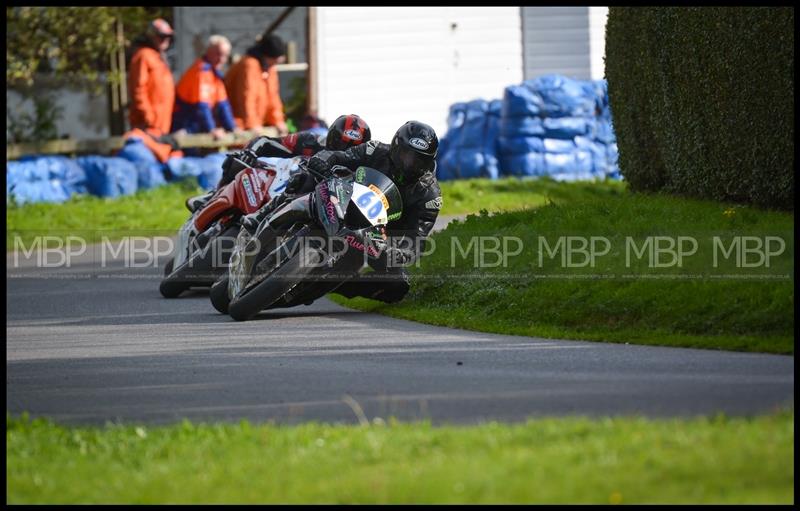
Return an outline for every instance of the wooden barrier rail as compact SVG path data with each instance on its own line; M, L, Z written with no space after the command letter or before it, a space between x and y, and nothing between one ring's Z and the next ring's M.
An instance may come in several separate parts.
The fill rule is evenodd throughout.
M12 144L7 146L7 160L14 160L26 155L51 154L65 154L69 155L81 153L98 154L108 154L123 147L124 141L122 137L112 137L105 139L80 140L72 139L61 139L44 141L40 143ZM239 133L228 133L220 139L215 139L209 134L195 134L173 135L181 148L217 148L224 151L231 147L242 147L253 138L260 135L271 136L277 136L279 131L274 127L266 127L260 130L252 130Z

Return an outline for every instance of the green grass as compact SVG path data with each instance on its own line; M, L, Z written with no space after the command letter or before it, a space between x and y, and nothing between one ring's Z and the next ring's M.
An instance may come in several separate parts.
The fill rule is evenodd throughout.
M36 236L57 236L63 239L67 236L81 236L88 243L100 242L105 235L109 240L117 240L127 236L152 235L172 235L186 220L189 214L184 204L186 198L203 192L193 180L185 180L118 198L102 198L89 195L76 196L62 204L37 203L19 206L9 205L7 209L7 233L6 238L7 250L14 250L17 236L27 249Z
M492 215L472 215L432 237L436 250L411 268L412 288L406 299L393 305L360 298L349 300L331 295L338 304L435 325L498 333L547 337L776 353L794 353L793 279L794 275L793 214L658 195L633 194L611 188L599 190L594 197L566 195L537 208ZM736 268L734 258L719 258L719 267L713 268L713 237L718 235L727 247L735 236L768 236L780 236L787 243L783 254L770 260L770 267ZM632 255L627 267L626 245L629 235L640 247L646 236L691 236L698 240L697 253L683 260L683 267L657 268ZM607 237L610 253L596 259L595 267L570 268L543 250L540 266L540 238L553 248L559 236ZM522 253L507 259L507 267L482 267L474 246L465 259L460 251L476 236L514 237L522 241ZM497 256L488 252L486 263L501 263ZM509 241L511 251L518 246ZM759 262L754 255L749 262Z
M541 206L552 200L567 200L571 201L595 198L623 192L626 187L624 182L611 180L573 183L559 182L549 179L527 179L507 178L496 180L482 178L439 182L443 198L443 205L439 215L452 215L474 213L484 210L495 212L516 210Z
M172 235L189 216L184 204L185 198L203 192L191 179L119 198L107 199L87 195L75 197L63 204L38 203L20 206L10 205L7 209L7 250L13 250L16 237L27 248L35 237L44 235L64 237L71 235L83 236L87 243L100 242L105 235L110 241L131 235L145 235L157 230L159 235ZM507 179L499 180L478 179L440 183L445 199L441 215L449 215L478 212L482 209L505 211L544 204L548 198L577 197L589 197L625 189L622 183L611 181L595 183L558 183L548 180L527 180Z
M108 425L104 427L64 427L41 419L7 418L7 503L575 503L794 503L794 423L793 410L754 418L723 417L661 420L638 418L542 418L515 425L488 423L471 426L432 426L428 423L378 423L366 427L312 423L294 426L240 424L193 424L187 421L169 426Z

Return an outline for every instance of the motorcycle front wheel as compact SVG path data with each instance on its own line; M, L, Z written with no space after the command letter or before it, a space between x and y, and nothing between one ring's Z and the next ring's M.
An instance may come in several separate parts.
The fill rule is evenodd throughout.
M296 286L316 268L308 262L310 254L301 250L289 258L280 266L273 270L271 274L258 284L231 300L228 306L228 314L237 321L246 321L274 303Z
M228 295L228 282L229 282L227 274L215 282L212 286L209 294L212 305L217 311L223 314L227 314L230 302L230 299Z

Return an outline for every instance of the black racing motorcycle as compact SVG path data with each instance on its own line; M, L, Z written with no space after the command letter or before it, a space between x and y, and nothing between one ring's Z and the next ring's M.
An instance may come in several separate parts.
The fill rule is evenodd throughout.
M385 225L402 214L401 192L388 176L370 167L358 167L355 172L341 166L335 166L329 176L316 175L319 181L312 192L296 198L277 208L260 223L252 235L244 228L240 229L231 256L227 274L219 278L211 287L210 298L215 308L239 321L250 319L261 310L311 303L367 269L370 260L378 258L385 247Z

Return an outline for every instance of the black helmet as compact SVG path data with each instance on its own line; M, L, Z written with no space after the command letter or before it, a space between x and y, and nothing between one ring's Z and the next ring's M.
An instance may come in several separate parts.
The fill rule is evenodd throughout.
M390 157L395 170L395 179L401 184L408 183L418 180L425 172L434 171L435 167L435 159L438 147L438 138L433 129L429 125L416 121L408 121L398 129L392 140L390 150Z
M341 151L368 141L371 139L371 131L365 120L354 114L339 116L332 124L329 128L326 140L325 149Z

